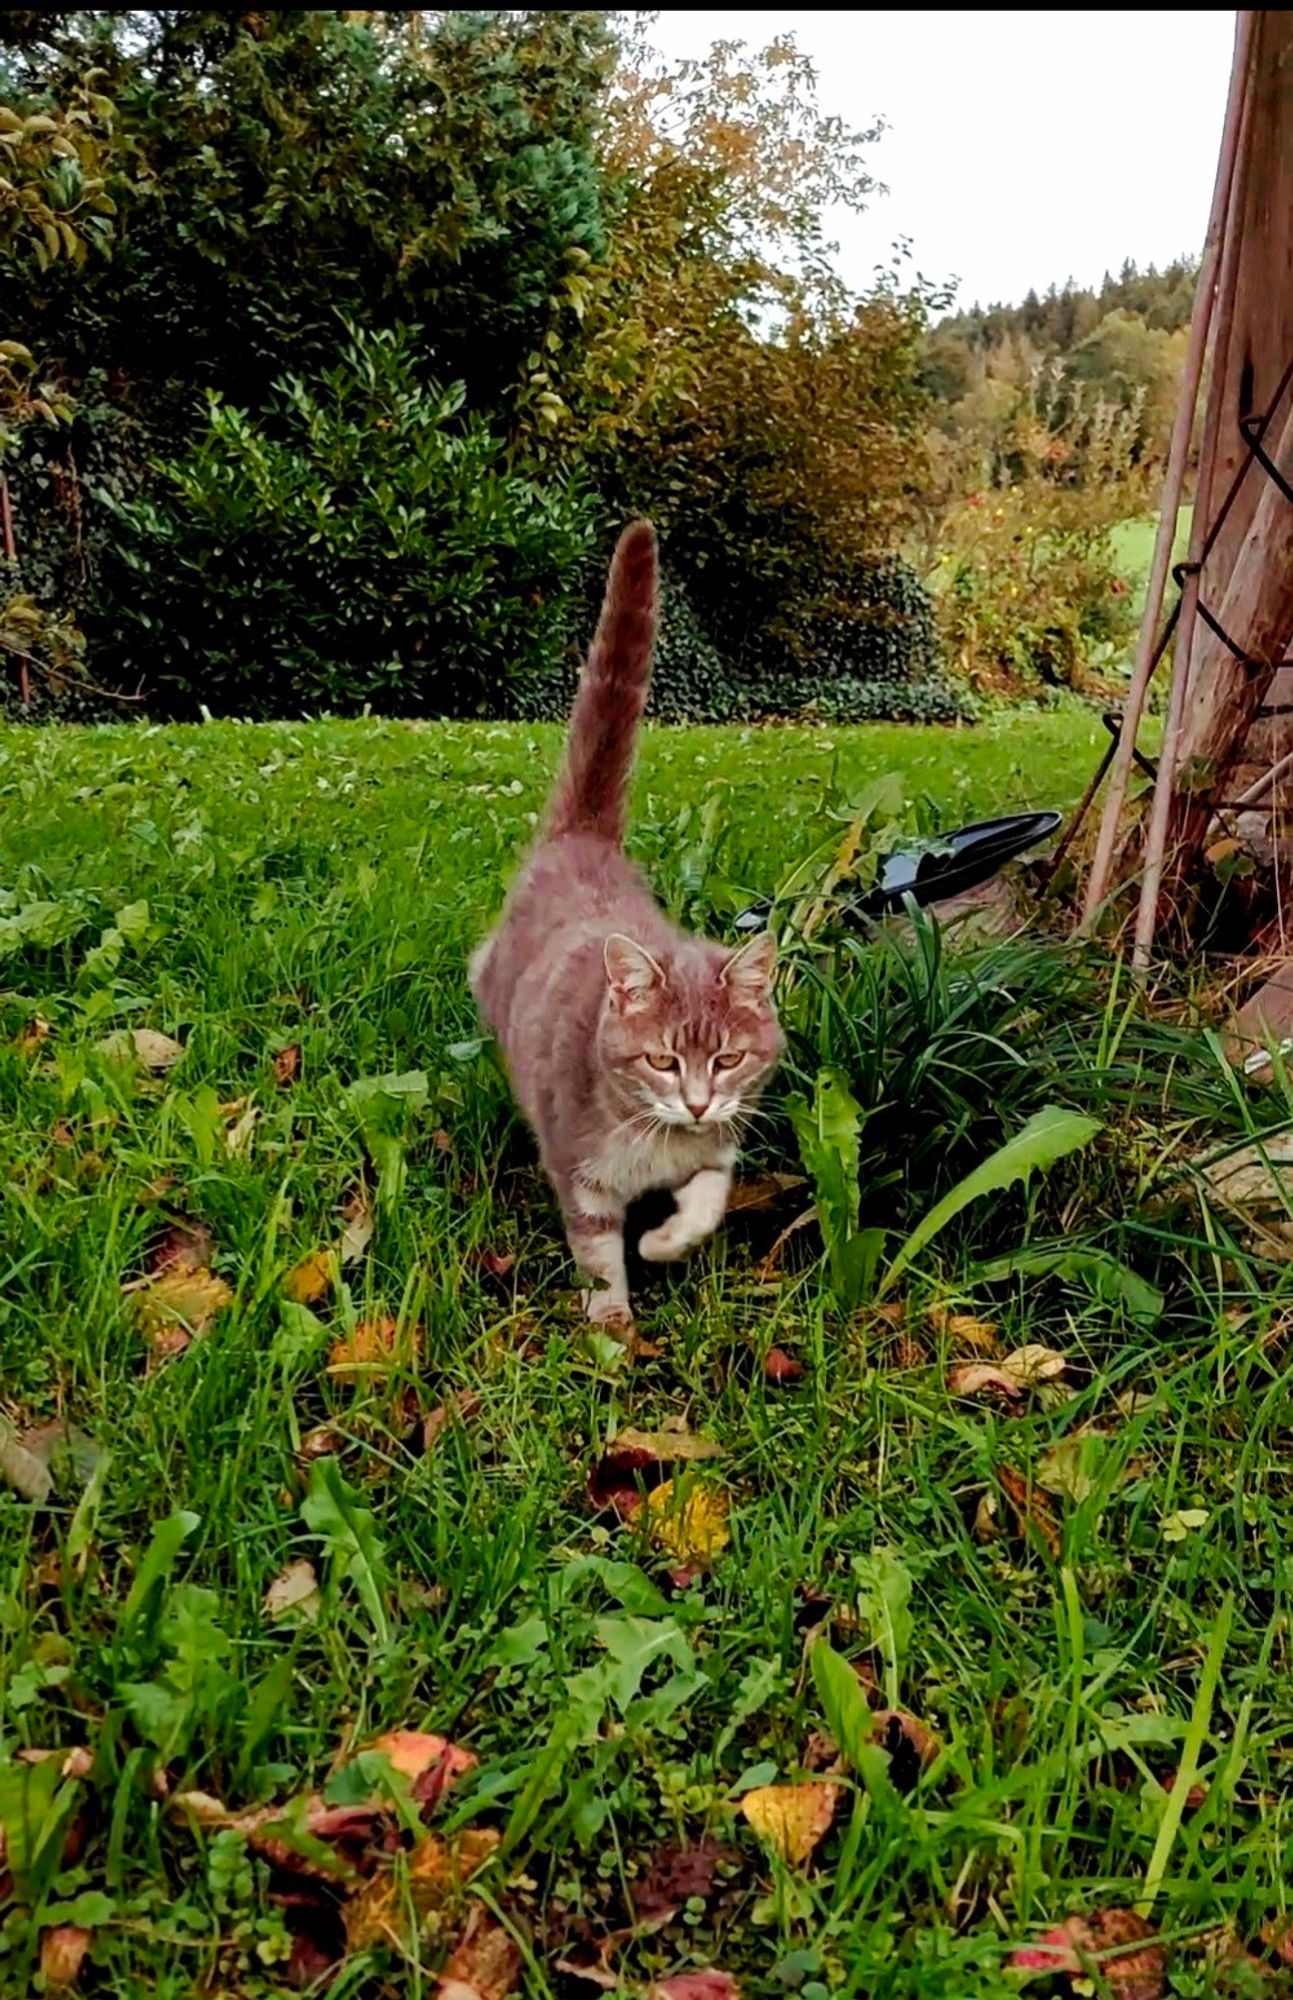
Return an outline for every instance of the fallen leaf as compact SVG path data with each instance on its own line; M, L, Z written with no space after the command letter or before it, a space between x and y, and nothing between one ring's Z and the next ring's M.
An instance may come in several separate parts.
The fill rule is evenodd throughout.
M480 1251L479 1262L481 1270L487 1275L496 1279L502 1279L510 1273L516 1264L516 1257L514 1253L500 1253L489 1248Z
M1062 1375L1067 1365L1067 1358L1057 1351L1035 1343L1022 1347L994 1362L969 1362L956 1364L948 1371L947 1384L950 1392L959 1395L996 1394L1015 1400L1029 1389L1055 1380Z
M952 1312L943 1307L931 1306L926 1316L934 1330L960 1348L967 1348L980 1355L994 1357L1000 1354L999 1325L971 1314Z
M987 1362L964 1362L952 1366L948 1371L946 1380L949 1393L958 1396L996 1395L1012 1401L1020 1399L1024 1392L1023 1386L1014 1376L1007 1374L998 1364Z
M436 1151L442 1154L447 1154L453 1151L453 1140L449 1132L443 1128L438 1128L431 1134L431 1142Z
M329 1374L352 1372L356 1370L388 1371L402 1367L416 1367L420 1357L422 1330L418 1323L401 1329L398 1320L388 1317L358 1322L351 1332L334 1343L328 1353L327 1370Z
M937 1760L941 1747L937 1738L917 1717L898 1709L880 1709L873 1714L873 1740L888 1753L890 1760L890 1778L898 1792L907 1793L914 1790L921 1774Z
M207 1265L214 1249L214 1235L206 1225L191 1218L180 1218L171 1222L150 1247L146 1256L147 1273L153 1277L175 1271L196 1271Z
M225 1143L228 1153L234 1157L240 1156L248 1149L253 1131L262 1114L253 1100L227 1125L225 1133Z
M466 1883L492 1855L501 1837L495 1830L469 1827L447 1841L429 1834L412 1849L402 1870L382 1868L360 1891L346 1909L346 1933L350 1950L357 1952L384 1945L406 1950L425 1928L435 1935L460 1908Z
M776 1277L785 1249L792 1238L810 1224L818 1220L817 1211L815 1206L801 1213L781 1232L756 1268L756 1276L763 1281L770 1281Z
M183 1045L163 1033L148 1028L119 1029L102 1038L96 1045L99 1051L114 1060L127 1060L133 1056L145 1067L158 1074L167 1071L180 1061L185 1052Z
M375 1230L375 1214L367 1187L356 1183L341 1206L345 1224L338 1246L338 1253L343 1265L358 1261L367 1249Z
M831 1825L842 1788L835 1782L814 1779L796 1783L776 1784L753 1789L740 1798L740 1811L760 1837L794 1867L807 1862Z
M17 1762L37 1764L56 1758L61 1759L61 1775L65 1778L85 1778L93 1768L94 1758L89 1750L80 1745L66 1751L53 1748L20 1748L14 1753Z
M696 1482L683 1490L674 1480L666 1480L648 1495L647 1502L651 1539L678 1562L694 1570L707 1565L730 1543L728 1494L721 1488Z
M1054 1442L1039 1458L1034 1475L1037 1484L1049 1493L1065 1497L1079 1506L1103 1485L1112 1493L1144 1471L1144 1462L1135 1458L1125 1460L1111 1471L1110 1463L1114 1448L1112 1440L1099 1430L1080 1427Z
M21 1446L51 1473L57 1485L66 1488L87 1485L103 1456L100 1446L85 1432L61 1419L25 1430L20 1439Z
M1020 1533L1027 1539L1030 1527L1041 1537L1053 1559L1058 1560L1061 1546L1060 1528L1049 1502L1043 1493L1011 1468L999 1466L996 1476L1002 1491L1016 1516Z
M396 1729L381 1736L367 1747L386 1756L393 1769L409 1779L413 1799L421 1806L428 1808L435 1806L457 1777L477 1766L478 1760L475 1754L435 1734L405 1729Z
M316 1622L321 1608L320 1586L314 1567L308 1559L293 1560L274 1580L267 1590L263 1605L264 1614L271 1620L300 1619L312 1624Z
M641 1484L646 1476L658 1470L658 1461L648 1452L638 1449L607 1452L590 1471L587 1482L589 1499L597 1513L612 1511L622 1519L633 1519L640 1511L643 1503Z
M276 1085L281 1088L287 1087L295 1080L299 1069L301 1051L299 1045L293 1044L281 1049L273 1058L272 1071Z
M734 1183L728 1195L727 1213L760 1212L776 1208L787 1194L805 1185L804 1176L777 1173L769 1174Z
M23 1498L39 1505L48 1500L53 1491L53 1478L48 1466L25 1446L14 1424L0 1412L0 1478Z
M648 1989L647 2000L740 2000L741 1989L734 1976L716 1969L705 1970L675 1975L662 1981L654 1982Z
M427 1452L432 1449L441 1431L452 1419L464 1424L470 1421L479 1411L482 1399L475 1393L464 1389L453 1393L440 1405L427 1414L423 1420L422 1433L423 1451Z
M1165 1953L1152 1926L1131 1909L1109 1909L1085 1917L1075 1916L1043 1934L1035 1945L1015 1950L1008 1963L1017 1970L1043 1972L1085 1982L1097 1975L1114 2000L1160 2000L1167 1990Z
M505 2000L514 1992L520 1978L523 1962L521 1952L505 1928L480 1903L473 1903L463 1931L436 1982L442 2000Z
M805 1372L803 1363L778 1346L771 1346L764 1357L764 1369L765 1379L774 1384L783 1384L799 1380Z
M1197 1780L1191 1784L1185 1796L1185 1810L1190 1811L1196 1810L1206 1803L1208 1796L1208 1785ZM1179 1780L1179 1770L1173 1768L1160 1781L1164 1791L1170 1793Z
M235 1294L225 1279L203 1268L168 1270L135 1290L136 1309L143 1330L156 1350L171 1353L182 1351L190 1342L206 1333L220 1311L231 1302Z
M273 1804L233 1813L215 1796L198 1791L185 1791L173 1795L169 1808L210 1829L237 1831L252 1849L282 1873L333 1883L356 1875L370 1848L399 1847L398 1827L391 1813L375 1803L332 1808L319 1794L309 1794L282 1805ZM302 1835L308 1846L304 1852L300 1844Z
M73 1986L77 1980L92 1939L92 1931L75 1925L60 1925L43 1932L40 1944L40 1966L47 1992L59 1991Z
M714 1840L703 1838L693 1844L669 1843L657 1851L645 1876L628 1886L632 1911L637 1924L655 1924L669 1921L676 1912L691 1901L706 1901L711 1893L720 1863L732 1858L731 1851Z
M321 1425L315 1427L301 1438L297 1453L298 1458L307 1462L321 1457L339 1456L344 1448L344 1441L340 1434L330 1426Z
M689 1462L713 1459L723 1456L723 1449L716 1441L696 1435L685 1429L663 1429L658 1432L642 1432L629 1428L618 1433L608 1446L608 1456L623 1452L645 1453L648 1458L663 1462Z
M313 1305L323 1299L333 1287L336 1265L335 1253L327 1250L316 1250L294 1267L285 1278L283 1288L286 1297L296 1304Z

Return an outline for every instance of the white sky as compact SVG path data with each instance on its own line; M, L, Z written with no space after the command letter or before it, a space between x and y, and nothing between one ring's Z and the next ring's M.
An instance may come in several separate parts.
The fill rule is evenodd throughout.
M831 222L845 276L863 290L899 236L909 238L915 268L937 282L960 278L957 304L1011 302L1069 278L1093 284L1129 256L1142 266L1202 248L1229 78L1233 12L1145 11L819 12L664 10L652 28L650 40L669 58L699 55L715 40L740 39L760 46L789 29L818 65L821 109L864 129L881 115L888 126L868 164L887 189L860 218L845 213Z

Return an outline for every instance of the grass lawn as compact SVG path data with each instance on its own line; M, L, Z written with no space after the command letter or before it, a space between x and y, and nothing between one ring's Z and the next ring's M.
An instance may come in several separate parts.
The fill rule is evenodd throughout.
M1112 532L1115 558L1125 576L1137 593L1142 595L1148 580L1157 528L1157 516L1124 521ZM1173 561L1182 561L1188 552L1193 507L1188 504L1180 509L1173 552ZM1171 585L1169 577L1167 603L1171 603Z
M970 1208L921 1250L878 1312L830 1266L806 1229L763 1277L757 1263L812 1189L736 1217L711 1250L646 1290L633 1365L585 1340L554 1215L464 992L463 954L492 911L555 764L555 730L363 724L0 734L0 1078L4 1090L0 1470L0 1819L7 1837L0 1995L28 1994L91 1934L76 1990L123 1999L286 1994L423 1995L455 1946L456 2000L516 1991L578 2000L718 1967L752 1996L982 2000L1014 1990L1006 1959L1048 1924L1145 1902L1167 1948L1174 1995L1283 1991L1262 1927L1281 1920L1290 1881L1286 1276L1245 1249L1182 1163L1247 1135L1252 1117L1201 1034L1145 1019L1105 967L1054 947L1012 942L949 957L932 934L794 959L786 1077L750 1174L801 1171L784 1103L828 1064L856 1104L825 1131L824 1213L846 1212L856 1160L867 1221L901 1237L1039 1107L1054 1102L1104 1121L1087 1150ZM922 825L1074 799L1105 741L1097 719L1066 711L956 732L899 728L651 732L638 785L635 844L676 906L703 917L773 883L821 837L827 808L892 768ZM1221 1928L1257 1955L1232 1988L1201 1940ZM677 1465L657 1434L679 1424L723 1455ZM1051 1351L982 1381L949 1371L1032 1345ZM1168 1991L1155 1957L1138 1987L1108 1964L1108 1993L1137 2000ZM75 1426L41 1498L42 1424ZM430 1731L476 1757L447 1790ZM630 1426L658 1440L600 1472L609 1441ZM173 1040L136 1059L103 1038L145 1029ZM983 1264L1026 1243L1042 1261L994 1280ZM681 1982L655 2000L729 2000L729 1986ZM494 1858L469 1904L454 1883L487 1848ZM799 1839L768 1831L790 1784Z

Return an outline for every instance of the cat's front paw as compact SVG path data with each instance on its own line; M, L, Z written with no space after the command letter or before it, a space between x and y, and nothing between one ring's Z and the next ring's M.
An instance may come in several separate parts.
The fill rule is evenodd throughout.
M680 1224L680 1219L676 1216L658 1227L645 1233L639 1241L639 1254L645 1261L656 1262L675 1261L687 1255L694 1246L694 1240Z
M583 1290L580 1295L584 1311L590 1323L619 1331L633 1332L634 1324L631 1307L627 1300L621 1298L608 1289Z

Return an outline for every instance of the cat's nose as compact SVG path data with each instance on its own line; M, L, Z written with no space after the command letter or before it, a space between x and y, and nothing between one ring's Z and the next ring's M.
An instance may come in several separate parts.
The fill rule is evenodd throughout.
M705 1112L708 1107L707 1102L699 1105L688 1102L687 1107L693 1118L698 1121L703 1117Z

